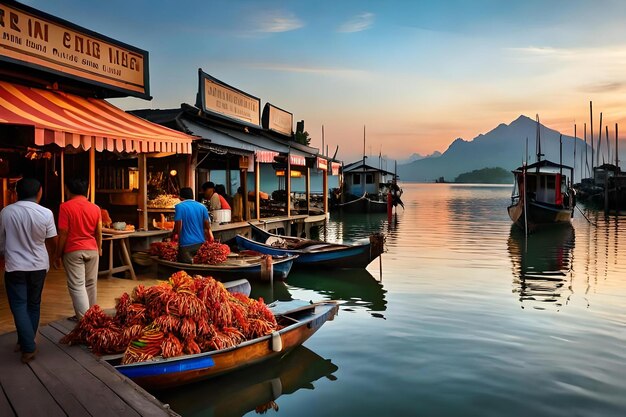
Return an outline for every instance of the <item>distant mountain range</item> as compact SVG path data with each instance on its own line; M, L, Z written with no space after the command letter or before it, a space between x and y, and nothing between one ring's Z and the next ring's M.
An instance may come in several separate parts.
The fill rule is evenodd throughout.
M406 159L402 160L398 160L398 164L408 164L415 161L424 159L429 158L434 158L438 157L442 155L440 151L436 151L431 154L425 156L418 153L414 153Z
M398 165L398 174L403 181L430 182L437 178L442 177L450 181L460 174L474 170L489 167L501 167L511 171L523 163L527 137L528 141L529 164L536 161L535 142L537 126L535 120L523 115L509 124L501 124L486 134L481 134L472 140L468 141L458 138L452 142L446 151L438 157L425 158ZM541 125L540 129L542 158L559 163L559 132ZM573 167L574 137L563 135L563 164ZM580 182L581 174L581 155L584 151L585 144L583 140L579 138L576 145L577 151L575 180ZM603 134L602 149L606 154L606 145ZM621 160L623 161L624 149L620 149ZM611 142L612 153L614 151L614 138ZM588 146L589 161L591 157L590 145ZM595 133L597 138L597 129Z

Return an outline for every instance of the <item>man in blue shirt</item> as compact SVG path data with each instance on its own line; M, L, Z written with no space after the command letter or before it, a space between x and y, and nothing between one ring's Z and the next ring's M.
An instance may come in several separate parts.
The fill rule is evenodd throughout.
M178 236L179 249L178 256L179 262L192 264L193 257L201 246L206 241L213 241L213 235L211 230L208 212L204 205L194 200L193 192L191 188L181 188L180 193L180 198L182 201L175 206L174 227L174 237Z

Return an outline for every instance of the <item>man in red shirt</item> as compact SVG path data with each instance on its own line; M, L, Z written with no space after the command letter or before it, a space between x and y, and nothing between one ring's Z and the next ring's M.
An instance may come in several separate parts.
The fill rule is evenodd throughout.
M88 190L88 182L83 179L72 179L66 182L66 188L69 200L61 204L59 211L58 225L59 239L56 264L59 265L61 257L66 271L69 291L77 318L81 318L90 307L97 303L97 284L99 257L102 252L102 228L101 211L98 206L88 201L86 197Z

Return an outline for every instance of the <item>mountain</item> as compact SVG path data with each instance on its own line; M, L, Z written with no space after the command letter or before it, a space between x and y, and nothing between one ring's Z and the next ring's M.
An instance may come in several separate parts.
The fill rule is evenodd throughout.
M415 161L424 159L429 158L434 158L438 157L442 155L439 151L436 151L431 154L425 156L418 153L413 153L413 154L409 156L409 158L402 160L398 160L399 165L400 164L408 164Z
M530 164L536 161L535 141L537 126L536 121L526 116L522 115L508 125L503 123L487 133L479 135L469 142L461 138L455 139L440 157L417 160L407 164L398 165L398 174L402 181L425 181L430 182L442 176L447 180L451 180L460 174L488 167L502 167L509 170L519 167L523 163L527 137L528 139L528 160ZM542 159L547 159L559 163L559 132L540 124ZM563 164L573 166L574 137L563 135ZM576 143L577 158L575 180L580 182L581 166L580 156L585 146L583 139L578 139ZM606 151L606 145L603 138L603 150ZM589 146L588 155L591 160L591 152Z

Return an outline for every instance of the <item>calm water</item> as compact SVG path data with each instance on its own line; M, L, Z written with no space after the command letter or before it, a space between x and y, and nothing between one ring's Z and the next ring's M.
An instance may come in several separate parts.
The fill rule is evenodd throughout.
M626 219L605 218L593 212L585 212L598 225L592 225L577 212L571 226L533 235L527 240L512 227L506 212L511 187L459 186L444 184L404 184L406 207L388 225L386 215L332 218L325 235L331 241L352 241L379 230L387 232L387 252L383 257L383 280L379 283L379 262L372 263L367 271L293 272L286 284L254 288L254 294L266 298L341 299L339 317L323 326L305 345L285 358L219 379L156 395L184 416L207 416L252 415L275 404L266 415L296 416L626 416Z

